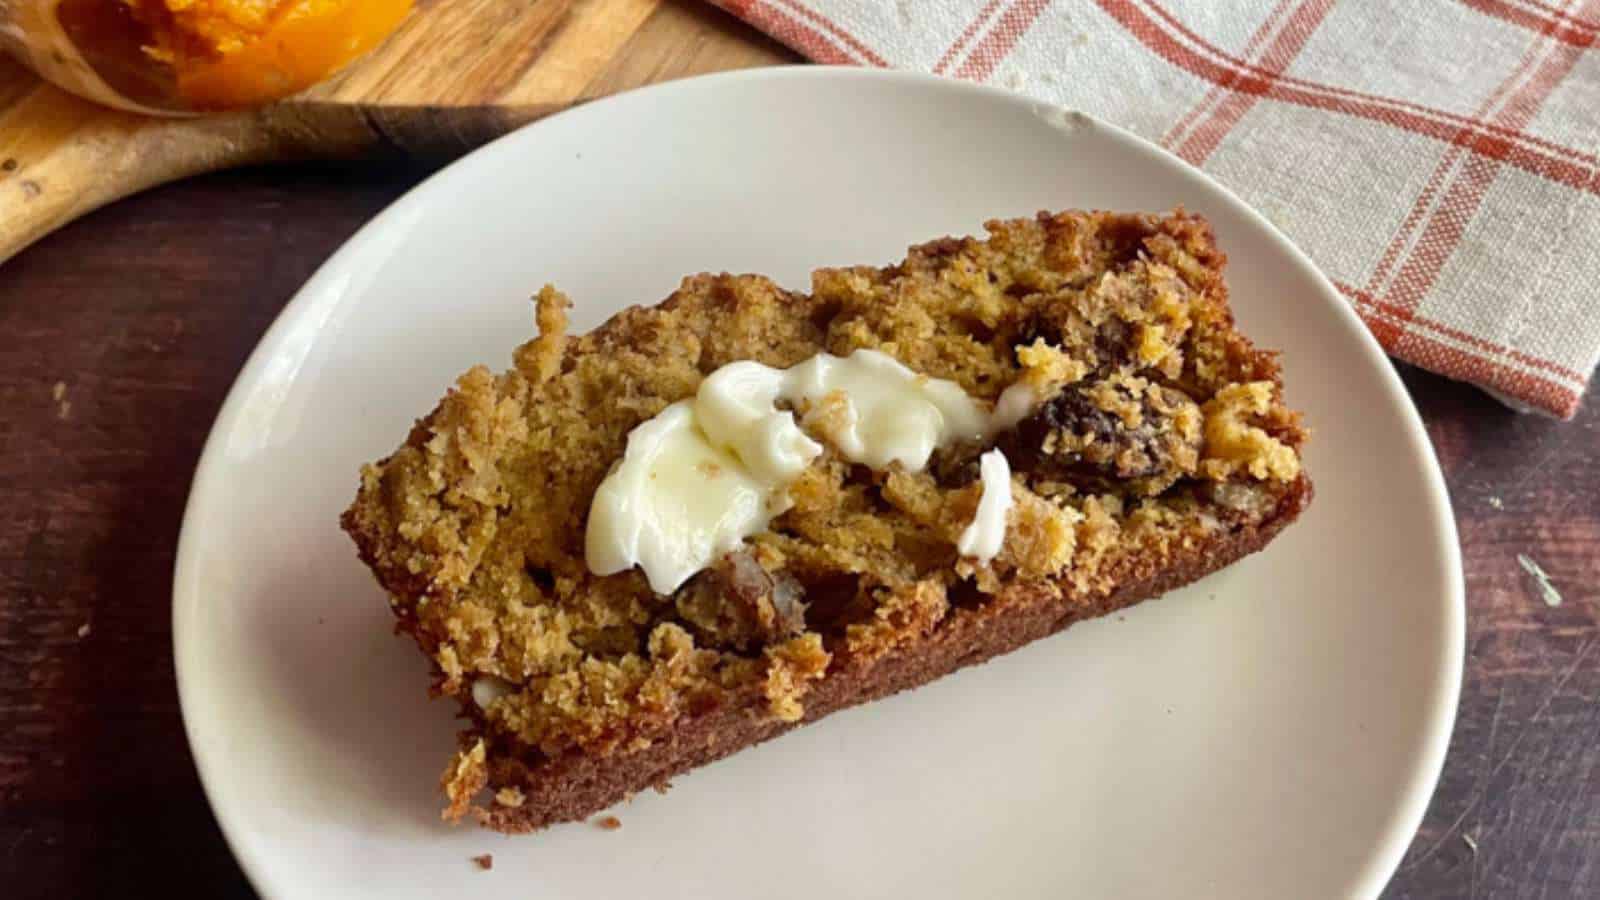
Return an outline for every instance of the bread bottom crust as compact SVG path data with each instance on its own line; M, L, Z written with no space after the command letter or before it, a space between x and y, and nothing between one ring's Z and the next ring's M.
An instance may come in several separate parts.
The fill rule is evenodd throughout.
M480 813L484 825L505 833L526 833L557 823L581 820L646 788L664 788L671 778L841 710L923 685L958 669L983 662L1060 631L1074 623L1114 612L1193 582L1265 547L1309 505L1312 483L1302 474L1271 514L1259 524L1222 534L1170 566L1138 574L1107 595L1087 599L1069 594L1060 597L1026 584L1016 584L975 607L958 607L928 633L910 639L890 653L871 659L845 657L811 688L804 698L805 716L798 722L782 722L768 715L768 703L758 686L744 690L716 709L683 720L640 750L622 750L600 757L574 752L528 765L516 758L517 749L485 733L468 732L469 744L481 737L489 744L490 784L495 788L515 787L524 798L516 807L495 804Z

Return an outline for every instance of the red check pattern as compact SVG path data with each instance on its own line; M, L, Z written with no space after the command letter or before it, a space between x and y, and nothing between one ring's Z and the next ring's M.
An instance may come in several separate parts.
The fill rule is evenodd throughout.
M1314 258L1392 355L1451 377L1475 382L1516 406L1572 417L1600 354L1600 0L871 0L714 0L815 61L915 69L1008 87L1125 125L1212 174L1268 216Z

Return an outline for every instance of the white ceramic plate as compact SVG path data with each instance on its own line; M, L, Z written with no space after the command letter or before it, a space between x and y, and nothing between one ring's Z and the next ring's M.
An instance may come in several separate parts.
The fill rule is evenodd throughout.
M1313 266L1261 217L1195 170L1119 129L993 90L905 74L811 68L743 72L664 85L591 104L515 133L448 168L376 218L320 269L265 336L230 393L200 462L183 527L175 581L175 651L183 711L200 774L224 832L253 883L268 897L816 897L1340 897L1376 895L1406 848L1437 777L1454 713L1463 647L1463 600L1456 540L1441 477L1415 412L1377 346ZM1162 209L1181 203L1210 217L1227 252L1238 320L1260 344L1285 350L1287 393L1315 430L1307 462L1318 488L1311 511L1265 552L1187 589L910 693L850 711L692 774L619 808L620 832L578 824L519 839L439 823L437 777L453 745L452 709L426 700L427 666L409 641L392 636L385 601L337 525L362 463L386 455L457 374L479 361L505 368L512 347L533 334L530 293L549 280L576 298L575 328L587 329L629 303L659 301L687 272L760 271L802 289L813 266L898 260L908 244L1046 208ZM488 852L495 868L481 873L469 857Z

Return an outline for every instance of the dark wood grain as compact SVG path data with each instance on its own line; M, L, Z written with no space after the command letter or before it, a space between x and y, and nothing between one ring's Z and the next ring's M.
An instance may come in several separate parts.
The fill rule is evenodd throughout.
M1427 817L1388 892L1392 898L1600 898L1600 620L1600 404L1591 393L1575 422L1564 423L1514 414L1475 389L1402 367L1448 477L1462 543L1468 603L1466 678L1447 764ZM1544 570L1563 597L1560 606L1550 607L1517 557L1526 556Z
M409 170L300 168L209 177L122 202L56 234L0 268L0 597L0 897L141 896L179 884L195 897L250 896L205 804L183 737L170 664L170 576L181 511L203 439L227 388L254 343L296 288L347 235L421 176ZM1592 399L1572 424L1517 416L1472 389L1405 369L1450 478L1465 552L1470 611L1469 655L1460 716L1444 777L1424 825L1386 896L1396 898L1559 898L1600 896L1600 549L1600 405ZM1538 561L1565 596L1560 607L1548 607L1516 559L1520 553Z

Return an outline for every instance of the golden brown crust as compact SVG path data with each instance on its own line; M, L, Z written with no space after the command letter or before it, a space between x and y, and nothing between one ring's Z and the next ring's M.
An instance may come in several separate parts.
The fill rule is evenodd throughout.
M912 248L897 266L818 270L811 294L788 293L761 276L692 276L662 305L630 308L586 336L564 335L565 297L548 287L538 296L539 337L520 348L508 373L472 369L390 457L369 467L343 525L390 596L399 624L435 663L438 693L454 696L473 723L444 779L451 819L476 809L491 827L522 830L581 816L639 788L828 712L918 684L1088 617L1190 581L1264 545L1311 497L1298 452L1306 434L1283 398L1278 362L1235 331L1220 270L1224 259L1203 219L1180 211L1163 216L1068 212L988 224L988 238L947 238ZM789 489L794 505L746 547L667 598L652 593L636 570L600 578L584 566L582 538L590 497L634 426L694 391L706 373L740 358L786 367L823 350L842 355L862 347L884 350L926 375L950 379L986 402L1021 380L1042 400L1038 409L998 442L1013 460L1015 501L1001 555L984 566L957 557L954 544L977 504L976 445L943 448L924 472L852 466L831 448ZM485 787L495 795L487 809L476 804Z

